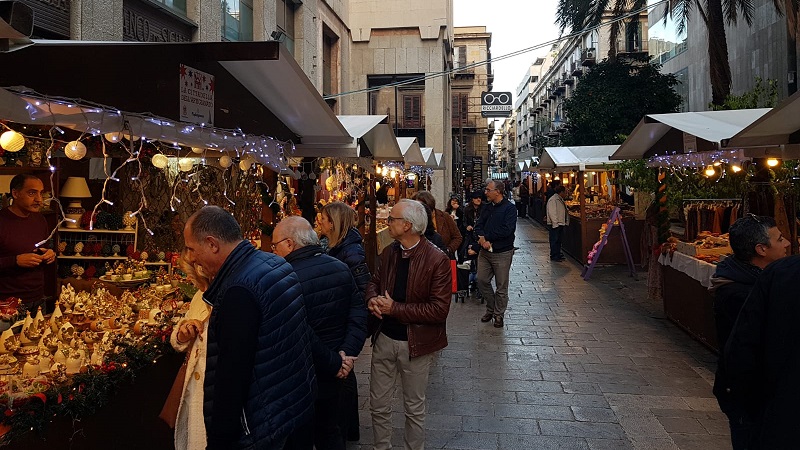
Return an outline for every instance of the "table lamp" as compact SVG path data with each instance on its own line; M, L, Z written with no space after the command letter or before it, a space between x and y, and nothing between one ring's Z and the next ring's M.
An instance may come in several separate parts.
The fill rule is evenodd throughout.
M79 177L68 177L60 192L61 197L67 199L71 199L68 205L65 209L66 228L79 228L80 223L85 210L81 204L81 199L86 198L91 198L92 196L85 178Z

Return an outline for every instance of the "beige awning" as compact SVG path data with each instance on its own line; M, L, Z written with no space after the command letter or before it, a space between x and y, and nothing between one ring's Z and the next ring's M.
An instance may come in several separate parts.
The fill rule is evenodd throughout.
M345 158L370 157L379 161L402 161L403 157L400 147L392 129L388 122L388 115L341 115L336 117L344 128L349 136L347 143L317 141L317 142L298 144L292 156L301 157L322 157ZM362 142L366 148L361 148Z
M398 137L396 138L402 154L404 162L408 165L423 165L427 162L422 153L416 137Z
M609 164L613 164L619 162L608 159L613 153L619 149L620 145L601 145L599 146L552 147L546 147L539 162L538 168L545 170L557 169L570 170L584 170L588 169L601 170L607 168Z
M786 158L800 158L800 92L793 95L749 125L724 143L728 148L744 148L745 154L752 157L765 156L778 156Z
M649 158L658 155L666 155L696 151L713 151L722 148L722 142L735 135L767 113L769 109L755 109L657 114L645 116L611 158L616 160Z

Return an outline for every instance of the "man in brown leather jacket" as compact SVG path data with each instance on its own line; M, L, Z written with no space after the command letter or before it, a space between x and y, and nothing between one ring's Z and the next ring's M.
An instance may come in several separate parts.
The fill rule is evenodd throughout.
M372 336L373 345L370 384L370 409L372 418L374 438L373 448L377 450L391 449L392 420L391 400L395 389L395 380L400 376L406 418L404 440L406 449L424 449L425 396L430 366L436 352L447 346L446 323L451 297L452 279L449 259L443 252L422 236L427 226L427 216L423 205L417 201L401 200L391 211L388 218L389 234L396 240L381 253L379 268L365 288L369 311L381 321Z

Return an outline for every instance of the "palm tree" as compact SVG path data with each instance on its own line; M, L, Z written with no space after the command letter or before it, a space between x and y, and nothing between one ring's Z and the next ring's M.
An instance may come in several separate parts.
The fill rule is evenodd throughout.
M727 47L725 23L734 24L742 17L751 27L755 8L753 0L667 0L663 20L672 19L676 20L679 33L685 31L691 12L695 9L706 27L708 36L708 56L710 64L710 79L712 87L712 104L721 105L730 93L731 85L731 73ZM602 23L604 11L612 10L615 17L627 11L639 9L646 4L646 0L559 0L556 21L562 32L568 28L575 31ZM794 46L796 40L797 20L800 0L772 0L776 9L781 14L788 12L788 21L790 46ZM616 22L617 26L611 28L611 52L615 52L616 38L620 29L620 22Z

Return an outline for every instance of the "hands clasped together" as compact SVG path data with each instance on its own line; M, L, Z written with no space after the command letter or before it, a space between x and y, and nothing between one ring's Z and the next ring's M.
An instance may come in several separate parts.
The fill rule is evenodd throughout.
M34 253L36 252L21 254L16 256L16 262L19 267L30 268L36 267L43 263L48 264L54 262L56 255L52 249L39 248L36 250L40 253Z
M384 315L390 314L394 301L386 290L384 295L380 295L372 298L368 301L368 310L374 315L380 319L382 319Z

